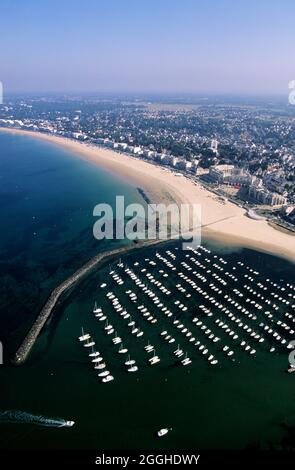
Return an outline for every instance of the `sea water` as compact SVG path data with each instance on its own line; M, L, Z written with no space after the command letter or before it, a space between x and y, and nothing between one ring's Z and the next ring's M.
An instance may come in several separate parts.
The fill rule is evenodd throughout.
M64 416L76 422L61 438L62 428L49 427L41 428L29 423L30 433L24 434L21 422L0 422L0 448L110 449L229 449L294 447L294 442L289 439L295 424L294 401L294 376L285 372L288 366L288 351L274 354L263 353L251 358L238 355L235 363L223 363L215 369L198 354L191 355L193 362L188 368L177 365L167 353L158 334L154 334L151 338L161 359L161 363L149 368L143 347L146 337L133 350L130 336L121 325L117 331L139 365L138 374L127 374L119 354L92 311L95 300L104 308L111 322L117 323L113 310L107 307L99 286L107 281L109 289L116 293L119 285L109 281L109 272L116 265L111 260L82 281L63 302L59 303L50 321L38 339L27 362L21 367L0 366L0 410L22 410L34 416ZM54 146L23 137L0 135L0 143L6 150L2 172L5 181L0 190L5 193L3 211L7 220L7 231L3 234L1 295L2 307L1 327L12 335L18 327L21 338L25 326L32 321L50 288L97 250L89 233L92 222L92 204L125 190L131 199L138 194L99 170L77 160ZM240 260L266 276L280 282L294 282L294 265L282 259L247 249L226 247L219 244L206 244L209 248L230 263ZM88 352L78 340L82 327L92 335L115 380L108 384L102 384L88 357ZM166 249L161 247L143 249L122 258L129 267ZM174 428L165 439L157 439L156 431L165 426ZM139 314L131 304L128 311L136 320ZM171 273L169 280L171 290L177 281ZM202 299L196 294L191 301L199 305ZM146 324L139 320L141 328L146 332ZM31 162L28 170L26 159ZM174 290L173 301L178 293ZM14 220L21 222L17 227ZM32 170L36 165L42 168Z

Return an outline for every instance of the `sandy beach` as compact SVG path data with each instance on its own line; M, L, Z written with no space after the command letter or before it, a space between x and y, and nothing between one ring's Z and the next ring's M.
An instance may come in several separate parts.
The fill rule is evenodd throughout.
M213 193L201 187L185 176L178 176L168 169L147 162L115 151L60 137L34 132L4 128L0 131L26 135L53 143L63 147L74 155L109 171L135 187L142 188L152 203L163 202L167 204L172 202L200 204L202 209L202 237L222 242L226 245L233 245L251 248L283 257L295 262L295 235L281 232L271 227L266 221L250 219L243 209L230 202L221 203Z

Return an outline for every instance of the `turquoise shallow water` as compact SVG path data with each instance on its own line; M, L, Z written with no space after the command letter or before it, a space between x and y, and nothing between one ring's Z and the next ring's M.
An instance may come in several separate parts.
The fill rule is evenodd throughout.
M285 373L288 363L288 354L285 348L276 346L274 338L267 339L262 345L256 344L257 354L251 357L232 342L226 332L216 325L215 319L221 316L216 306L212 309L213 317L205 317L199 307L209 303L198 292L192 291L177 274L185 271L184 263L194 266L176 242L168 246L177 258L171 261L176 268L172 273L156 256L156 252L167 258L166 247L145 249L123 257L124 268L116 266L118 260L103 266L82 282L58 307L36 344L28 362L20 368L3 366L0 371L1 387L0 410L20 410L42 416L67 418L75 420L75 426L69 429L42 427L31 424L0 424L1 448L106 449L238 449L252 447L280 447L284 439L290 436L284 425L295 426L294 398L294 376ZM19 235L14 244L12 235L4 237L7 258L6 264L10 258L10 282L19 265L23 264L20 298L8 297L0 325L12 333L18 324L20 337L33 312L27 308L27 323L16 316L21 312L19 299L26 298L39 276L40 292L44 295L56 280L79 264L98 247L87 243L92 219L93 202L107 194L111 201L112 195L124 190L131 199L139 196L104 173L105 191L102 195L96 187L102 173L62 152L54 147L21 138L19 142L20 150L27 145L45 153L47 162L56 155L62 155L65 173L71 172L71 178L64 176L64 184L72 186L72 203L70 213L77 220L76 224L63 223L67 229L48 240L49 220L62 224L63 217L54 218L56 207L63 207L63 199L55 186L53 193L49 191L48 180L56 181L54 177L45 176L48 203L51 218L42 217L38 231L29 218L23 217L23 229L27 230L27 241L22 245L23 236ZM212 251L210 255L212 272L207 274L207 285L198 279L199 284L208 290L209 282L220 282L211 273L221 275L220 271L212 266L221 256L228 264L228 269L237 268L238 282L230 279L218 301L224 302L224 294L233 295L233 290L251 282L242 277L247 271L237 263L241 262L260 273L255 277L255 284L271 279L280 286L294 281L294 265L283 260L253 251L206 244ZM218 366L212 366L159 309L146 298L125 272L126 264L152 289L173 313L172 319L178 319L209 347L219 360ZM105 323L95 318L92 312L94 301L99 303L139 366L139 373L127 374L124 361L104 329ZM82 325L91 334L109 369L115 378L113 383L102 384L92 366L86 350L77 340ZM145 334L141 339L131 334L126 322L113 308L105 293L112 290ZM202 330L191 322L196 314L211 329L219 334L222 343L213 344L207 341ZM33 199L34 191L24 185L20 187L30 196L27 210L29 214L41 214L40 188ZM173 353L179 342L193 360L189 367L180 366ZM143 346L150 340L162 361L153 367L148 365L148 357ZM151 313L158 321L155 325L147 322L136 307L141 303L146 303ZM148 271L171 291L171 296L164 295L146 276ZM155 431L164 426L174 428L167 438L160 440L155 437ZM235 351L234 362L222 352L221 344L230 344ZM168 345L159 334L166 329L177 341ZM279 305L275 318L281 317L292 308L277 301ZM85 193L77 198L77 186L83 172ZM110 274L113 269L124 279L124 285L118 285ZM36 310L43 300L37 295L28 299ZM138 303L132 303L126 294L130 289L138 294ZM257 331L260 323L271 321L261 313L254 323ZM23 196L13 202L22 214L24 210ZM192 295L188 298L176 287L180 282ZM188 311L181 311L175 302L178 299L188 306ZM255 345L244 330L239 330L240 339L245 338ZM249 306L243 298L240 303L256 314L255 306ZM32 238L32 229L40 234L39 240ZM204 265L207 255L202 252L199 258ZM268 351L274 343L277 351L272 354ZM289 340L292 336L276 326ZM290 290L286 289L282 298L287 298ZM193 267L197 272L204 273L201 267ZM47 274L40 277L41 267ZM163 277L163 272L169 272L169 277ZM11 219L10 234L14 233ZM27 180L23 176L18 184ZM98 287L107 282L106 288ZM56 166L62 160L58 156ZM10 212L6 206L7 218ZM58 201L55 205L55 193Z
M136 189L128 186L108 173L74 157L58 146L25 136L0 133L0 197L1 219L0 254L0 303L1 337L9 351L13 349L23 335L24 328L28 327L43 303L51 289L96 253L111 246L110 241L98 241L93 238L92 229L95 220L92 214L95 205L104 201L114 207L116 195L124 195L126 203L143 200Z

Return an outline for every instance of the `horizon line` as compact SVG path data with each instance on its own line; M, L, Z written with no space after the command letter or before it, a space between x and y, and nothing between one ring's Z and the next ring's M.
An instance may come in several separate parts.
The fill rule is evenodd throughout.
M153 90L155 91L147 90L138 91L110 90L48 90L44 91L36 90L14 90L5 92L5 96L22 95L77 95L75 94L88 95L98 94L105 95L140 95L138 96L148 95L183 96L193 96L202 98L213 97L250 97L257 98L259 97L264 98L279 97L288 99L288 93L278 92L268 93L258 92L232 91L234 92L224 91L215 91L217 92L209 91L167 91Z

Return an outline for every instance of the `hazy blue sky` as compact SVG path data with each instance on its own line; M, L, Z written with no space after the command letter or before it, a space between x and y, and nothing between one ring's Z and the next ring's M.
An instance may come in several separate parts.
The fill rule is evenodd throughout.
M295 78L294 48L295 44L295 0L81 0L0 0L0 79L7 91L148 91L225 93L288 93L288 82Z

